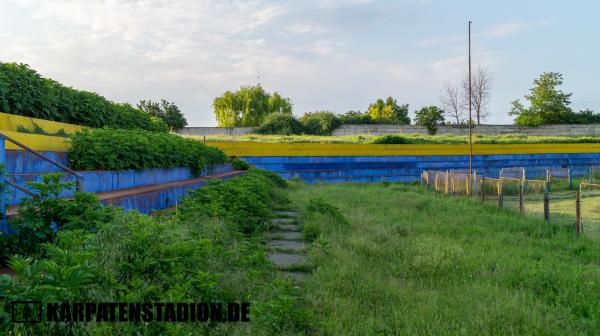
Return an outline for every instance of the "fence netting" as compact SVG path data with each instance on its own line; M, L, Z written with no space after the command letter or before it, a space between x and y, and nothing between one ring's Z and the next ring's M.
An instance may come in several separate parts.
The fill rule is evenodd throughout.
M429 171L423 172L422 181L428 188L447 195L466 196L477 198L484 203L524 213L560 225L576 228L579 235L582 231L591 236L600 237L600 184L581 183L578 189L573 191L568 188L551 189L552 180L529 180L516 177L489 178L473 174L448 172ZM564 182L564 173L568 176L568 172L563 171L555 174L562 177L555 179L553 183ZM505 170L504 176L508 175Z
M580 183L580 202L579 206L580 214L580 223L581 230L584 234L595 237L600 237L600 184Z

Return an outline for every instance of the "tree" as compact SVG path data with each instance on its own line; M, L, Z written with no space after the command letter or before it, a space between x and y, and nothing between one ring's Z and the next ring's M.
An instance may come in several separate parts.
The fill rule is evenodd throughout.
M174 103L161 99L161 102L154 102L151 100L141 100L137 107L143 111L147 113L152 117L158 118L162 120L167 126L170 130L177 129L181 129L187 125L187 121L179 109Z
M327 111L317 111L313 112L306 113L299 119L303 126L303 131L305 134L318 135L331 135L334 130L342 124L341 120L333 112Z
M477 125L480 125L482 120L486 119L488 110L487 108L490 98L492 75L485 67L478 67L472 75L471 86L472 93L471 100L472 111L477 121ZM469 84L468 77L464 79L462 84L464 96L464 105L468 110L469 100Z
M461 99L461 95L459 86L447 80L444 84L444 90L442 95L440 99L442 106L446 112L448 117L452 119L458 125L463 124L467 118L465 114L463 101L462 103Z
M292 107L289 98L283 98L276 92L272 95L266 92L260 84L255 86L242 86L237 92L227 91L220 96L215 98L213 102L213 106L218 125L220 127L255 127L260 125L267 115L275 112L279 112L288 114L292 114Z
M415 121L417 125L422 125L426 127L430 134L436 134L438 125L444 125L444 111L436 106L426 106L415 112Z
M534 87L530 89L530 95L525 95L525 99L529 101L531 107L525 108L523 104L518 100L512 102L513 107L508 115L516 115L515 124L522 126L537 126L547 124L555 124L570 123L575 120L574 114L569 106L570 102L571 93L565 93L561 90L556 89L563 83L563 78L561 74L556 72L545 72L538 79L534 80Z
M368 112L371 118L375 123L394 124L410 124L410 119L408 116L408 104L402 105L398 105L396 100L392 97L388 97L384 103L384 99L378 99L375 103L370 105L368 109Z

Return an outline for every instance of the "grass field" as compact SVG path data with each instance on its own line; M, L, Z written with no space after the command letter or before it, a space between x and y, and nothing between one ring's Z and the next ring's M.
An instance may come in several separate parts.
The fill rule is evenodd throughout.
M305 295L315 311L318 327L325 335L379 335L383 334L428 335L494 335L501 334L524 335L571 335L600 333L600 242L584 236L577 239L572 229L566 226L549 224L544 221L463 198L441 196L418 187L395 184L352 184L306 185L297 183L288 192L293 204L301 208L311 199L319 198L339 208L348 223L336 221L327 216L307 216L304 225L315 239L309 252L316 268L304 288Z
M370 135L344 136L322 136L300 135L285 136L281 135L263 135L252 134L240 136L185 136L208 141L245 141L268 142L295 143L371 143L381 136ZM479 135L475 134L473 139L475 143L488 144L492 144L496 143L503 144L536 143L600 143L600 137L579 137L557 136L531 136L520 134L516 134L496 136ZM405 139L406 143L413 144L464 144L468 143L468 136L454 135L439 135L403 134L401 136Z

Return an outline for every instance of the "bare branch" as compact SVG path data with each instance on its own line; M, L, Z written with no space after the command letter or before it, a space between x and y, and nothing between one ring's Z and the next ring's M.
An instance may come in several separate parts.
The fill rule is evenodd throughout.
M446 112L448 118L452 119L457 125L459 125L464 122L465 118L464 107L461 101L461 96L459 86L455 84L450 81L446 81L444 84L443 94L440 97L441 104L443 108Z

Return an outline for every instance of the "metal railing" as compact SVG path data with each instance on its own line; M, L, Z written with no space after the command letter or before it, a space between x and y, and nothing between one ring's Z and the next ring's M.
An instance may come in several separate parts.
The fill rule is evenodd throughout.
M79 192L83 191L83 176L77 172L58 162L41 153L38 152L29 147L10 137L0 133L0 141L7 140L19 147L32 154L39 157L44 160L58 167L68 173L72 175L76 178L76 187Z

